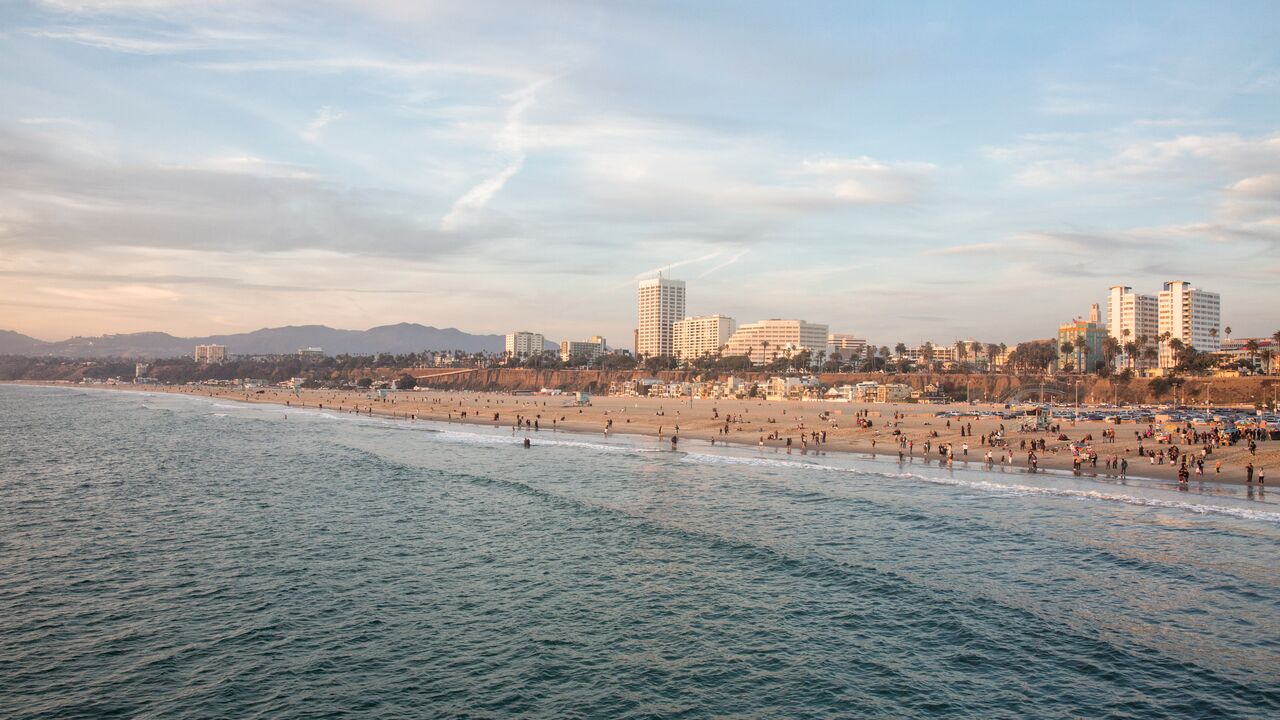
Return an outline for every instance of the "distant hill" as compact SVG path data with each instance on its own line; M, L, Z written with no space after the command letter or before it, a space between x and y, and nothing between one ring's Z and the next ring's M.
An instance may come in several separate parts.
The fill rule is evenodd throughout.
M47 343L13 331L0 330L0 354L19 354L23 355L42 354Z
M190 355L197 344L222 344L231 355L251 355L289 353L305 347L321 347L328 355L389 352L394 353L455 350L470 352L502 352L505 338L501 335L475 335L453 328L442 329L413 323L400 323L372 328L363 331L336 329L321 325L291 326L261 329L246 333L184 338L158 332L149 332L72 338L58 342L43 342L12 331L0 331L0 354L19 354L85 358L104 357L158 358Z

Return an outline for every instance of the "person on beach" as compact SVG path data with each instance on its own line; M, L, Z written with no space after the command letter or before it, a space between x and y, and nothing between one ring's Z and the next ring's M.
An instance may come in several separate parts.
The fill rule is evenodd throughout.
M1251 461L1246 466L1246 480L1247 484L1252 484L1253 480L1254 472L1254 467Z
M1259 465L1258 472L1258 485L1265 484L1265 468Z

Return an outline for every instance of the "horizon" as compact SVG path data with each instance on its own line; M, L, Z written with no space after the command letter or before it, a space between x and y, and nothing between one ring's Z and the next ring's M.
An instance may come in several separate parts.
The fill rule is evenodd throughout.
M40 340L155 331L195 338L301 324L353 330L406 322L478 334L531 330L555 339L631 338L637 280L664 271L688 284L687 316L724 314L744 323L771 317L800 318L885 345L966 338L1009 344L1048 337L1119 283L1150 294L1172 277L1222 295L1222 322L1241 336L1270 336L1280 295L1280 58L1274 38L1280 7L1264 2L956 8L929 2L907 9L834 3L784 9L765 4L620 7L507 4L293 4L56 1L15 3L2 10L0 162L0 326Z

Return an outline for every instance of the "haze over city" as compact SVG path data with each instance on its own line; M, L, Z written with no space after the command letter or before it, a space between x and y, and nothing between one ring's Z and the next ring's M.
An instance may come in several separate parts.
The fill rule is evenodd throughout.
M635 282L663 267L689 283L689 313L725 312L739 318L800 317L881 341L968 337L1010 342L1048 335L1119 282L1146 289L1183 278L1223 294L1223 320L1243 335L1270 333L1280 273L1280 68L1274 3L1085 3L1060 6L916 4L907 9L851 3L595 6L587 4L199 3L151 1L9 3L2 11L0 86L0 326L39 337L158 330L190 336L310 322L357 329L404 320L491 334L529 326L554 337L629 338L635 325Z

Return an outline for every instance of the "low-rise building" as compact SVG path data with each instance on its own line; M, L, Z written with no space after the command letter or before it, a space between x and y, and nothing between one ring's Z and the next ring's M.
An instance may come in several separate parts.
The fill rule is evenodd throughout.
M591 362L607 353L607 349L603 337L595 336L589 341L561 341L560 346L560 357L562 361L568 362L574 359L581 359Z
M672 327L673 337L673 354L679 360L686 362L705 356L715 356L725 349L730 338L737 329L737 322L732 318L717 314L706 316L688 317L674 323Z
M828 337L827 352L828 357L834 358L838 355L841 360L848 361L855 358L860 358L864 356L868 344L866 339L847 333L830 333Z
M794 319L769 319L740 325L727 342L726 356L746 356L754 365L764 365L776 359L793 357L804 350L811 354L811 361L816 363L818 354L825 351L828 338L828 326Z

